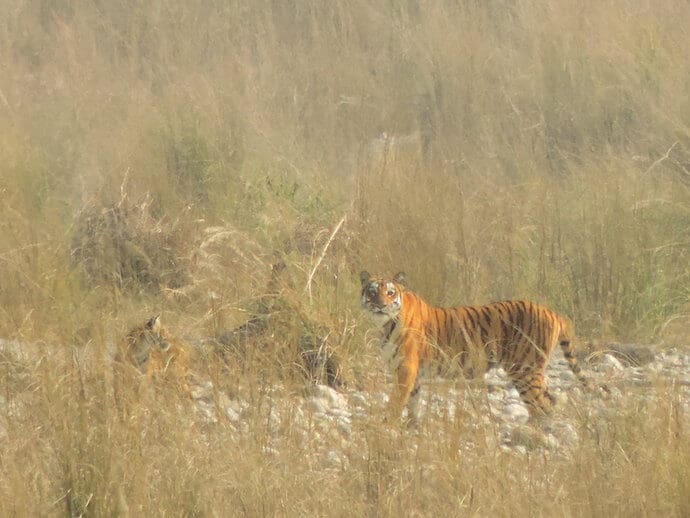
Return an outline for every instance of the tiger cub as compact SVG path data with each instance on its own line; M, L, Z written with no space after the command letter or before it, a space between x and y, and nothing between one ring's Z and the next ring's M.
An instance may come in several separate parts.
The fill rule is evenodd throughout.
M364 270L360 275L362 288L361 302L364 309L381 330L383 355L392 368L395 380L389 403L389 411L392 416L399 416L407 404L409 419L414 422L418 418L420 378L425 366L432 361L453 358L467 376L481 375L491 366L502 366L516 387L532 418L548 413L555 401L545 385L544 372L552 349L559 342L571 370L586 387L587 383L581 373L570 343L573 337L572 322L543 306L523 300L495 302L482 306L464 306L448 308L435 307L404 287L401 273L392 278L374 277Z
M190 350L188 346L174 338L162 325L159 316L154 316L141 325L136 326L130 330L121 343L119 350L115 357L116 364L128 364L132 366L149 379L164 379L176 382L185 393L191 394L187 381L190 368Z

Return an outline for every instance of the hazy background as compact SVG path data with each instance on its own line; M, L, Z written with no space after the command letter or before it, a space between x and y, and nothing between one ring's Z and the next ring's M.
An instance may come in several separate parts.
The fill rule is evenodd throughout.
M264 1L0 1L0 336L49 345L52 352L64 344L100 348L155 312L178 333L193 337L210 336L238 325L267 288L272 263L287 263L282 292L291 309L285 319L303 318L336 337L335 346L357 373L369 368L358 301L359 270L390 274L405 269L410 286L437 304L468 304L506 298L531 298L572 317L583 340L608 339L682 346L690 337L690 10L686 1L586 0L578 2L500 1ZM162 466L208 463L210 454L196 443ZM72 447L70 408L58 405L57 420L32 427L66 426L59 439ZM44 373L31 363L34 381L20 387L52 386L60 371ZM37 511L61 493L51 484L38 488ZM677 466L662 472L647 464L630 470L673 479ZM109 429L96 427L97 437L78 435L89 445L108 443ZM110 509L118 495L100 487L99 510ZM566 496L567 502L598 501L582 487ZM591 472L572 466L557 473L566 481ZM336 480L344 502L362 490ZM615 499L637 483L627 479L606 494ZM130 476L123 470L101 475L104 486ZM189 473L164 490L201 482ZM260 502L256 487L247 485L246 502ZM602 481L616 467L599 458ZM63 401L84 393L68 382ZM295 332L275 337L280 344L297 341ZM144 493L136 495L143 508L157 504ZM145 466L150 452L144 448L133 466ZM607 510L573 506L573 515ZM638 429L630 440L637 446L647 435ZM628 510L659 510L646 502ZM55 466L36 468L49 479ZM14 493L27 481L18 475ZM68 479L81 471L70 464ZM453 492L452 477L441 490ZM56 402L44 400L46 415ZM140 428L129 429L134 442Z
M332 251L341 283L356 286L359 269L388 273L406 270L412 286L437 303L474 303L500 298L530 297L570 314L585 334L640 339L656 336L678 317L687 322L690 279L690 196L688 10L682 2L580 2L578 7L543 2L297 2L290 7L281 2L3 2L0 24L1 292L0 328L5 336L71 332L92 317L116 317L124 307L163 306L159 298L147 298L122 265L107 246L119 247L118 232L140 250L152 285L175 289L197 281L190 262L211 226L238 233L226 246L254 250L259 260L279 251L305 277L335 224L348 215ZM210 280L230 302L249 296L267 265L249 260L239 266L226 254L224 267ZM183 301L181 310L202 315L204 292ZM125 199L120 222L93 221Z
M162 306L157 289L181 288L201 281L191 262L211 226L237 233L224 246L255 252L240 265L225 250L223 268L210 279L220 295L235 303L258 289L274 251L287 256L297 282L303 283L336 222L348 216L327 257L336 259L321 281L336 274L351 293L360 269L385 273L406 270L412 286L437 303L475 303L500 298L532 297L573 316L584 334L639 339L657 336L675 319L688 317L690 228L690 60L687 56L690 12L682 2L581 2L575 7L556 2L347 2L155 2L3 2L0 24L1 303L0 328L5 336L49 333L57 327L69 336L93 309L99 318L116 316L124 307ZM203 289L179 302L179 309L200 317L205 310ZM117 222L98 217L118 204L124 213ZM146 267L122 272L137 252ZM123 240L138 249L112 254Z

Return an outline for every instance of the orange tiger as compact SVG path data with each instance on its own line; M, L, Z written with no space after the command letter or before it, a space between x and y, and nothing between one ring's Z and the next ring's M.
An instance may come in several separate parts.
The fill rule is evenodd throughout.
M162 325L159 316L154 316L144 324L133 327L121 343L119 353L114 357L117 364L129 363L148 378L161 377L174 380L179 383L184 392L191 394L187 382L190 363L190 350L188 346L174 338Z
M435 307L404 287L402 272L392 279L373 277L364 270L360 275L362 287L361 300L363 308L381 328L383 354L393 370L396 379L389 403L389 410L392 416L399 416L407 404L409 419L413 422L418 418L420 381L429 362L453 357L468 377L484 373L491 366L502 366L516 387L532 418L549 412L555 400L546 387L544 373L550 354L556 343L561 345L564 355L572 371L586 387L587 381L582 375L571 347L573 332L571 321L543 306L523 300L495 302L482 306L465 306L446 308Z

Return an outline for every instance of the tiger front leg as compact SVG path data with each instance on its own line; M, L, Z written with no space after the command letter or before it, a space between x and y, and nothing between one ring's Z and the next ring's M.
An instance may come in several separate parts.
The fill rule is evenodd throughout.
M402 361L395 371L395 377L393 389L389 399L388 408L388 414L391 419L398 419L402 414L402 410L409 403L408 411L410 420L413 422L417 419L417 401L419 389L417 385L417 381L419 369L419 361L413 359ZM414 396L411 401L411 396L416 389Z

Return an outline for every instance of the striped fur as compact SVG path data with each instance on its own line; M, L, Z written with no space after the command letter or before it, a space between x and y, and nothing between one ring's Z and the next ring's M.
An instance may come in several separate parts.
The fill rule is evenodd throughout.
M373 277L367 272L361 272L362 291L361 300L364 309L381 328L383 354L393 370L396 380L389 404L392 415L399 415L407 404L410 419L415 420L418 414L420 374L430 362L454 359L467 377L482 375L492 365L501 365L513 382L533 417L548 413L555 400L546 387L544 372L553 348L559 343L572 372L586 385L571 346L573 330L571 321L543 306L523 300L496 302L481 306L467 306L440 308L427 303L418 295L403 288L401 273L392 279Z
M148 378L164 378L168 380L173 380L181 386L183 392L190 393L187 381L190 365L190 350L189 346L173 337L161 324L159 316L153 316L145 324L136 326L130 330L120 345L118 353L115 357L116 366L129 364Z

